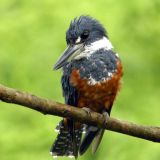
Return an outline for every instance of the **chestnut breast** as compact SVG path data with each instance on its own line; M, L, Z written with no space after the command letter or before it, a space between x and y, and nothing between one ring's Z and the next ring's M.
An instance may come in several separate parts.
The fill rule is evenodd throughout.
M104 77L102 80L97 81L93 78L81 78L80 73L81 72L77 69L73 69L71 75L70 81L73 86L75 86L78 91L79 95L78 102L78 107L87 107L94 111L98 112L102 112L105 109L109 111L110 111L114 100L118 91L120 87L120 80L122 76L123 72L121 62L118 60L116 63L116 69L114 73L110 72L109 71L109 76Z
M64 97L67 104L79 107L88 107L97 112L101 112L104 109L110 110L117 93L117 92L120 87L120 80L122 76L123 72L121 62L118 56L111 50L107 50L101 49L96 52L89 57L87 58L83 58L79 60L74 60L68 63L63 69L62 84Z

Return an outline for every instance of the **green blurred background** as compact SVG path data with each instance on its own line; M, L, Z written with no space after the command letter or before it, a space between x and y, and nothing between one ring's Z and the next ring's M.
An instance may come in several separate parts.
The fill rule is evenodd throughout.
M122 0L101 0L95 1L83 0L79 1L69 0L64 1L46 0L0 0L0 83L15 88L36 94L36 95L52 99L63 103L60 80L61 75L60 71L52 71L52 67L61 53L66 48L65 39L65 32L69 25L71 19L82 14L88 14L98 19L107 29L111 40L116 50L120 54L124 67L123 87L117 99L112 111L112 116L121 119L141 124L160 126L160 120L160 59L160 0L136 0L132 1ZM52 116L45 116L31 110L21 107L0 102L0 160L36 160L51 160L52 158L49 153L50 147L56 136L54 129L60 118ZM82 160L90 159L95 160L135 160L160 160L160 148L159 144L108 131L105 134L100 147L96 154L92 156L90 150L83 156L78 159ZM62 160L68 158L58 158Z

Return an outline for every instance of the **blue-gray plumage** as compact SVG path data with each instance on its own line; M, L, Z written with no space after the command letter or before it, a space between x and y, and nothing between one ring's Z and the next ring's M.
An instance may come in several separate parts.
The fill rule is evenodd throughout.
M118 57L116 55L113 51L109 50L107 50L101 49L97 51L88 58L84 58L77 60L72 61L72 63L68 63L63 69L64 74L63 78L65 76L69 76L71 73L73 69L78 69L80 74L80 76L82 79L87 78L85 79L89 79L90 76L96 80L97 81L102 81L105 76L105 78L109 78L108 72L109 73L115 73L116 71L117 65L117 61Z
M58 69L63 67L63 73L61 81L62 84L63 94L66 104L82 108L87 108L93 111L109 115L114 101L120 85L120 80L123 74L121 62L118 56L112 49L113 48L111 42L109 41L107 33L103 26L96 20L88 16L80 16L79 18L75 18L71 23L69 28L66 33L66 40L68 47L55 65L53 69ZM60 123L58 127L59 131L57 138L51 148L51 152L53 156L74 156L76 159L78 156L78 151L81 156L87 149L92 142L93 144L92 152L95 153L99 145L103 135L104 130L97 127L85 125L78 122L71 118L64 118ZM86 133L81 141L84 125Z

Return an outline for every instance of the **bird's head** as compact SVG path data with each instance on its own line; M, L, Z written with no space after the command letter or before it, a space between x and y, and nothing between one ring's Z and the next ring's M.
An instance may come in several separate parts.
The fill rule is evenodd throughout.
M112 49L112 45L108 39L107 33L105 29L97 20L92 18L88 16L80 16L79 18L75 18L71 23L66 33L66 41L68 46L67 48L57 62L54 67L54 69L58 69L62 67L71 61L83 58L87 58L92 54L98 50L103 48L108 50Z

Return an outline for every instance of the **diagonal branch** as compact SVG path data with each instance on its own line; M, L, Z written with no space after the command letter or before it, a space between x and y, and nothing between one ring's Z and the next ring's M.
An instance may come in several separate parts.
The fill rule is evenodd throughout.
M155 142L160 142L160 127L146 126L139 125L128 122L123 121L112 118L110 118L106 126L105 122L105 118L100 114L95 112L91 112L90 116L83 110L79 108L74 107L59 103L49 100L45 99L20 91L0 85L0 100L5 101L3 102L18 104L22 106L36 110L44 114L57 115L55 116L66 117L71 117L77 120L87 124L96 125L102 128L113 131L121 133L140 138Z

